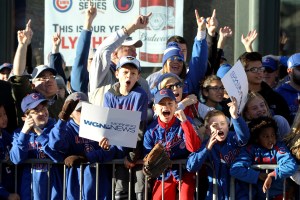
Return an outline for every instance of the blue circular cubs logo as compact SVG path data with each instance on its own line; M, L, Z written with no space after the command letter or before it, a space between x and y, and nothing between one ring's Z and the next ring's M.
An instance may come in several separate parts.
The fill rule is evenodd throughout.
M114 0L114 6L117 11L121 13L125 13L130 11L132 9L133 5L133 0Z
M55 9L59 12L63 12L62 13L69 11L72 6L72 0L53 0L53 5Z

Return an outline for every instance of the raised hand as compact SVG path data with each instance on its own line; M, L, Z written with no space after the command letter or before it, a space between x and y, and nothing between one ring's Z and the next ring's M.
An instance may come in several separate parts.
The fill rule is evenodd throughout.
M126 31L125 33L129 35L135 31L136 30L146 28L149 22L150 18L152 14L152 12L150 13L149 14L145 16L143 15L139 15L131 24L127 25L125 29Z
M197 99L196 95L192 94L189 95L182 100L181 103L184 103L182 104L186 107L197 103Z
M60 43L61 43L60 32L56 32L58 33L54 33L52 37L52 45L55 47L59 47Z
M241 40L241 41L245 48L247 52L251 52L253 51L252 44L255 40L256 39L258 34L255 29L253 30L248 32L247 36L245 38L243 34L242 33Z
M206 27L206 19L204 17L200 17L198 12L195 8L195 16L198 28L198 31L205 31Z
M230 27L228 26L224 26L222 29L222 26L219 30L219 37L226 38L232 37L233 33Z
M58 118L64 121L67 121L79 102L79 99L75 100L71 99L66 101L65 102L60 113L59 114Z
M85 20L84 29L88 30L92 29L91 28L92 23L95 18L97 14L97 9L90 1L90 5L88 9L86 10L85 15Z
M27 115L25 119L25 117L23 118L22 118L24 122L24 124L21 131L22 132L25 134L28 134L30 130L34 127L35 123L32 117L30 116L32 115Z
M187 119L185 114L183 110L177 110L174 114L174 116L180 120L182 122L186 121Z
M18 31L17 35L19 44L24 44L28 45L32 42L31 41L33 34L31 27L31 18L26 25L26 26L25 30Z
M217 123L215 122L214 122L210 125L209 129L210 127L210 137L208 142L207 143L206 148L209 150L211 150L213 146L217 141L216 137L218 136L218 131L216 127L217 127Z
M211 17L206 18L206 22L207 21L206 27L208 31L209 35L214 36L218 26L218 21L216 17L216 10L214 9Z
M231 102L227 104L230 108L229 107L229 111L231 115L231 116L233 119L237 119L238 117L238 107L236 98L232 96L231 99L232 101Z

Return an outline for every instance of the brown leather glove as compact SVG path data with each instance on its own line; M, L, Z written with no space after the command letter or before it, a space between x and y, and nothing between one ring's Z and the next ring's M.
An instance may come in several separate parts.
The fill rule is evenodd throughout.
M85 156L79 155L70 155L72 156L67 156L69 157L65 158L64 163L67 167L71 167L82 164L83 163L87 163L88 161L88 160Z
M79 102L79 100L73 101L75 100L71 99L67 101L66 101L63 106L61 111L58 116L59 118L60 119L66 121L69 119L71 114L74 110Z

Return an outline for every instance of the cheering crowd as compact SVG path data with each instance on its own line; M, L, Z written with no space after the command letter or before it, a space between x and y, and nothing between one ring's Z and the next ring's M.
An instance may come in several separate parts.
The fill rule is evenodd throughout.
M26 159L50 159L54 162L63 163L67 166L66 175L66 199L97 199L112 199L112 181L114 181L114 199L129 199L129 175L133 175L133 186L132 199L140 200L145 198L145 177L142 165L136 163L147 155L157 143L161 143L171 160L187 159L181 177L179 166L175 164L165 169L162 176L150 179L151 199L173 199L190 200L196 197L196 176L199 180L199 199L213 199L213 178L216 178L218 199L230 199L230 178L235 177L235 198L240 199L249 199L249 183L253 184L252 195L258 199L265 199L267 190L270 199L282 199L284 179L288 177L286 199L292 199L296 192L291 189L300 183L300 175L297 170L300 157L298 134L300 127L300 119L298 115L300 84L300 52L289 56L262 55L251 48L258 34L254 29L240 39L246 49L239 57L247 77L249 88L247 101L242 112L238 112L238 104L235 97L229 96L221 80L231 68L225 56L224 46L233 33L229 26L219 28L216 11L208 18L201 17L195 9L195 20L197 24L197 32L194 41L190 60L187 64L187 43L183 37L175 35L169 38L162 58L161 69L145 78L141 76L142 69L135 50L143 45L142 41L133 39L129 36L137 30L146 28L153 13L138 16L132 22L108 36L95 50L90 48L92 32L91 27L97 13L96 8L91 5L86 12L83 27L78 40L71 73L68 79L65 74L63 57L59 51L61 40L60 33L54 33L52 40L52 48L48 64L36 66L30 75L26 67L27 51L33 37L30 19L24 30L20 30L17 35L18 45L12 64L6 62L0 66L0 158L3 162L1 170L0 199L16 200L21 199L48 199L48 183L50 183L50 199L63 199L63 165L50 165L43 163L25 164ZM93 141L79 136L82 102L110 108L137 111L141 112L136 148L129 148L110 144L109 139L103 138L99 141ZM97 169L95 163L104 163L114 159L124 159L124 164L116 166L114 180L110 165L101 165ZM276 164L275 170L268 171L250 168L255 164ZM14 165L18 165L17 177L15 177ZM96 185L96 174L100 180ZM82 189L79 183L82 177Z

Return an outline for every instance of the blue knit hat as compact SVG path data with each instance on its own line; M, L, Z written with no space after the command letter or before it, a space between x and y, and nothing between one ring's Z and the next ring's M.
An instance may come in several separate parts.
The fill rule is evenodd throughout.
M295 53L297 54L294 54L289 58L287 62L288 68L292 68L295 67L300 66L300 53Z
M180 47L179 47L178 43L174 42L169 42L171 43L168 43L166 50L164 52L162 61L163 67L168 59L169 58L173 56L177 56L181 58L183 60L184 60L184 56L182 52Z

